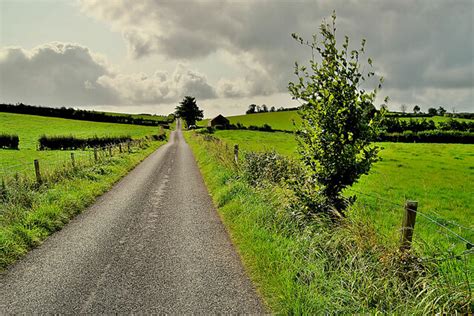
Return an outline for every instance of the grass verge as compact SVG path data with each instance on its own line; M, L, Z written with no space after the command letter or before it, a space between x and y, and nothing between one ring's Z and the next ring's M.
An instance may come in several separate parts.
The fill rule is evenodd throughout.
M31 248L39 245L51 234L60 229L72 218L94 202L96 198L107 191L120 179L145 158L159 147L165 143L153 141L146 144L144 149L135 150L131 153L113 157L98 164L81 168L72 169L68 172L64 172L57 181L49 182L38 187L29 179L20 179L18 184L7 188L8 192L0 207L0 270L4 269L10 264L28 252Z
M283 186L275 185L252 187L242 178L232 164L232 152L224 150L225 145L217 141L208 141L188 131L185 136L194 153L207 186L249 273L264 299L273 312L285 314L358 313L379 313L412 314L468 312L472 307L469 279L463 277L463 265L449 261L440 264L436 261L420 260L415 254L398 252L380 242L370 221L357 218L344 221L339 225L332 225L323 219L315 219L311 225L301 227L288 210L292 193Z

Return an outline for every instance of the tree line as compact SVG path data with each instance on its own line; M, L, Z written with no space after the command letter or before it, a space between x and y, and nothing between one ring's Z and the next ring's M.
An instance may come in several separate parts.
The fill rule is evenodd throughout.
M282 107L278 108L275 108L275 106L271 106L270 109L266 104L258 105L254 104L250 104L246 113L247 114L261 113L270 112L290 111L291 111L300 109L299 108L299 107L286 108Z
M0 112L36 115L40 116L55 117L70 119L92 121L114 123L130 124L151 126L166 125L174 121L174 115L162 116L157 116L156 119L149 119L128 115L121 115L123 114L114 115L102 112L62 107L58 108L47 107L31 105L27 105L22 103L16 104L0 104Z

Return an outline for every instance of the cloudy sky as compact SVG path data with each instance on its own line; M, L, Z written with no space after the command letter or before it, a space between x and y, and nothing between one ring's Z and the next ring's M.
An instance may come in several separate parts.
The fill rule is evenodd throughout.
M289 107L297 105L287 93L288 81L294 80L293 67L295 61L303 62L309 60L310 52L290 38L293 31L307 38L317 32L319 24L336 9L338 36L348 35L355 49L365 37L367 56L373 58L375 71L386 79L378 105L387 94L390 98L389 108L398 109L405 103L410 110L416 103L425 109L442 105L450 111L474 111L474 0L419 1L367 0L260 1L120 0L29 0L0 0L0 102L68 106L135 113L170 113L185 95L194 95L208 117L220 113L227 115L243 113L250 103Z

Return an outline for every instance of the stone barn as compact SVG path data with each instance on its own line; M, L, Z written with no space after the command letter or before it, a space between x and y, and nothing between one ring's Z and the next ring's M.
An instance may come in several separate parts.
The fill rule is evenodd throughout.
M208 121L208 127L227 127L230 125L230 121L226 118L223 116L219 114L219 115L212 119Z

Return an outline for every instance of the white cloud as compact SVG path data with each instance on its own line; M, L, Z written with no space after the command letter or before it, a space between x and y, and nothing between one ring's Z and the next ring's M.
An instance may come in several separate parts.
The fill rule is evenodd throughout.
M215 97L214 89L207 83L206 77L199 73L189 69L184 64L179 64L171 76L165 72L155 72L152 76L142 73L129 75L121 74L114 76L103 76L98 79L98 83L117 92L123 101L132 104L148 104L177 101L186 95L191 95L199 99L206 99Z
M158 104L164 102L174 102L186 95L192 95L200 99L206 99L215 97L215 91L207 82L207 77L179 63L172 75L158 71L150 76L144 73L126 74L117 73L107 62L105 58L78 44L54 42L38 46L30 50L14 47L0 48L0 94L3 102L22 102L26 103L64 106L96 104Z

